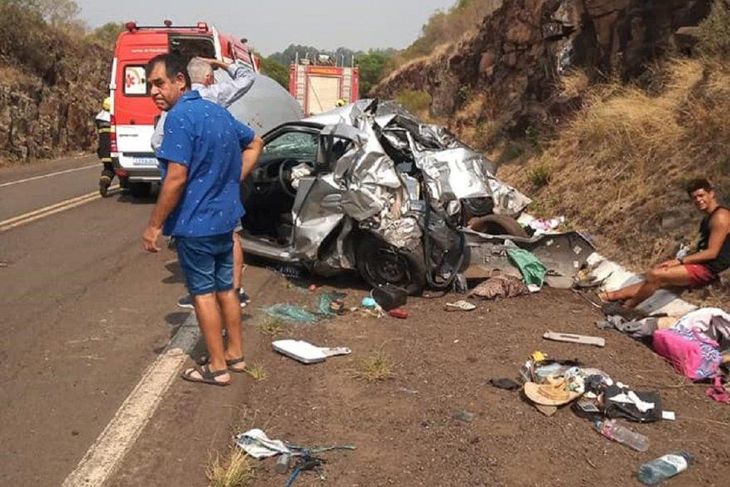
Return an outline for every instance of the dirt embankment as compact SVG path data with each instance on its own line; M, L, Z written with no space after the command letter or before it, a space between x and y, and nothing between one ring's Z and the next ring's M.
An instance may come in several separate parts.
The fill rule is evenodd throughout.
M93 119L107 91L112 53L108 48L66 34L47 25L38 15L13 5L0 5L0 165L34 159L58 157L64 153L93 150L96 144Z
M449 127L478 148L491 151L501 164L498 174L532 196L536 202L529 210L540 215L566 215L571 225L594 235L601 251L639 269L675 251L680 242L689 243L694 238L700 217L682 190L684 183L693 177L706 176L716 183L725 202L730 201L730 135L725 115L730 109L730 32L730 0L645 2L630 0L535 0L506 2L484 21L481 30L427 59L416 60L385 79L378 88L381 96L392 96L404 90L423 90L432 96L431 114L448 120Z

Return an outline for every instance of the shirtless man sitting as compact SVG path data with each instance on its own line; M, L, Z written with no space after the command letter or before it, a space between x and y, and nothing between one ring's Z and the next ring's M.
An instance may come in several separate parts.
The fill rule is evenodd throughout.
M718 203L715 190L707 179L696 179L687 184L687 191L698 210L705 214L700 226L699 241L696 252L683 257L664 262L647 272L644 281L613 292L605 292L598 295L603 302L625 302L618 309L615 304L609 307L614 311L633 309L660 289L674 287L699 287L707 285L714 281L720 273L730 268L730 211Z

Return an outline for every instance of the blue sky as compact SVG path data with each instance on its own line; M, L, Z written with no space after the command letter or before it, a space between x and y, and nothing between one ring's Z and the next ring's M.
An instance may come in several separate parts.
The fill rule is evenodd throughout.
M169 19L178 24L188 24L203 20L215 25L222 31L249 39L251 45L265 55L285 49L291 43L313 46L324 49L332 49L343 46L358 50L373 48L404 48L416 39L423 25L435 10L450 7L457 0L263 0L256 2L236 0L125 0L114 2L95 0L75 0L82 10L81 17L93 28L110 21L121 22L133 20L146 25L160 25L163 19Z

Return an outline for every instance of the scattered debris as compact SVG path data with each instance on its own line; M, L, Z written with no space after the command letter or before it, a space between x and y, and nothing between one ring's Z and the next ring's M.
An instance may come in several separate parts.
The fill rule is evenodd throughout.
M496 379L490 379L488 383L497 388L506 390L511 391L515 391L521 389L522 387L520 384L513 380L508 378L500 378Z
M383 309L387 311L404 306L407 302L408 294L406 290L392 285L385 285L374 289L373 289L371 294L376 303Z
M539 290L543 285L547 269L545 265L533 254L525 249L517 248L511 248L506 251L511 263L519 269L525 283L528 287L532 286Z
M265 432L259 429L253 429L234 437L235 444L242 449L249 455L256 459L260 459L272 457L281 454L291 454L291 450L286 445L283 441L269 439Z
M472 290L469 296L474 296L490 300L500 298L510 298L529 294L528 287L519 279L509 275L498 274L479 284L476 288Z
M323 362L329 357L341 355L347 355L351 353L351 349L344 347L332 348L322 347L318 347L308 342L299 340L280 340L272 342L273 349L282 354L305 364L311 364Z
M394 318L401 319L407 319L409 315L408 311L402 308L397 308L389 311L388 310L388 315Z
M453 303L446 303L445 308L446 311L472 311L476 309L475 305L464 300L460 300Z
M637 474L638 480L646 485L656 485L686 470L693 461L693 456L686 452L677 452L672 454L668 454L656 459L641 465Z
M602 421L598 420L594 422L594 428L605 437L617 442L625 445L639 452L646 452L649 448L649 439L645 436L621 425L617 421L610 419Z
M312 313L298 306L286 304L276 304L264 310L266 314L273 318L307 324L312 324L318 322L319 318Z
M327 316L333 316L343 314L345 311L345 304L344 300L348 294L337 292L331 292L329 293L325 293L319 296L318 309L320 315Z
M457 410L452 416L453 419L466 423L470 423L474 420L476 416L475 414L465 410Z
M543 338L554 341L573 343L597 346L600 347L605 347L605 339L600 337L587 336L563 333L547 332L543 334Z

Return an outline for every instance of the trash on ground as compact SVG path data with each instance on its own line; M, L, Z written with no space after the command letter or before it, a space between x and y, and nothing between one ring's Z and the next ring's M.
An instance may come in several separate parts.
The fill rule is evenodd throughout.
M655 331L653 335L652 347L656 353L669 361L677 372L692 380L702 380L711 378L718 374L719 368L723 360L719 350L719 344L710 338L698 329L689 329L679 327Z
M507 378L502 378L494 379L494 378L489 380L489 384L497 388L506 390L511 391L515 391L521 389L522 386L514 380Z
M316 292L317 288L317 287L315 284L311 284L308 288L309 291L312 292Z
M446 303L445 307L446 311L472 311L476 309L475 305L464 300L460 300L452 303Z
M469 297L474 296L490 300L500 298L505 299L529 294L527 287L520 279L510 276L500 274L492 277L481 283L470 292Z
M600 337L587 336L581 335L563 333L549 332L545 332L543 338L554 341L555 341L589 345L601 347L605 347L605 339Z
M372 297L378 305L386 311L387 311L404 306L407 302L408 292L404 289L389 284L372 289Z
M659 328L659 323L661 318L651 317L645 318L640 320L630 321L620 316L609 316L604 319L596 322L596 326L600 329L615 329L636 339L641 339L647 337L651 337L655 331Z
M467 294L469 290L468 285L467 279L465 275L461 273L456 275L453 284L453 289L455 293L462 294Z
M677 420L676 419L676 415L674 411L668 411L664 410L666 411L662 411L662 420L673 421Z
M344 313L345 307L344 299L346 298L347 294L339 292L330 292L328 293L324 293L319 296L318 305L318 311L320 315L327 316L332 316Z
M693 461L692 455L683 451L666 455L641 465L637 474L637 479L645 485L656 485L686 470Z
M535 404L546 406L559 406L567 404L580 397L582 392L575 391L571 391L569 382L564 379L555 379L549 378L547 383L541 384L529 382L524 385L524 392L526 397Z
M351 354L351 349L344 347L332 348L322 347L318 347L306 341L286 339L288 340L280 340L272 342L273 349L282 354L305 364L312 364L325 361L328 357Z
M634 449L640 452L646 452L649 448L649 439L645 436L621 425L616 420L610 419L605 420L598 420L594 422L594 428L605 437Z
M533 254L525 249L517 248L511 248L507 250L510 261L519 269L526 285L530 286L534 286L539 289L543 285L547 269L545 265Z
M621 418L636 422L647 423L661 420L662 416L662 407L660 394L654 391L634 391L628 387L620 383L616 383L608 386L603 393L603 403L604 415L610 418Z
M372 298L372 297L368 296L363 298L362 303L361 303L363 307L369 309L373 309L377 307L378 305L376 301Z
M723 378L717 375L714 379L713 386L707 389L705 393L710 398L717 402L726 404L730 404L730 391L727 384L723 385Z
M277 460L274 469L275 472L282 475L287 473L289 470L291 462L291 458L292 458L290 454L281 454Z
M559 276L549 275L545 277L545 284L549 287L556 289L571 289L574 284L573 278L566 276Z
M389 316L399 319L407 319L409 315L408 311L402 308L398 308L388 311Z
M261 459L275 456L281 454L291 454L291 452L282 440L275 440L269 439L265 432L259 429L252 429L244 433L240 434L234 438L235 444L245 451L249 455L256 459Z
M475 419L476 415L475 414L465 410L457 410L452 416L453 419L463 422L467 423L471 423Z
M311 324L318 322L319 318L312 313L298 306L286 304L276 304L265 309L264 312L271 317L300 323Z

